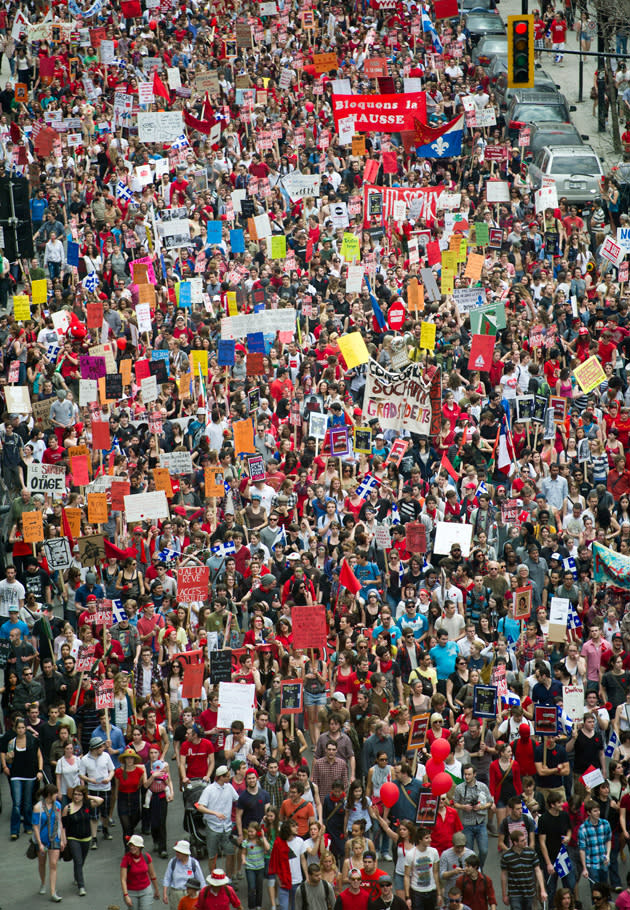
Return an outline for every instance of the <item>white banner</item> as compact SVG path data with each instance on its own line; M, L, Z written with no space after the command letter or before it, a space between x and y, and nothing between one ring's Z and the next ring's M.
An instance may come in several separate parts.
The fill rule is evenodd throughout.
M64 466L34 463L28 465L27 478L27 489L32 493L52 494L56 493L63 494L66 488L65 477L65 470Z
M398 372L387 371L371 358L367 366L367 377L362 415L368 420L377 420L383 429L405 430L428 436L430 432L432 413L430 397L430 383L425 381L423 364L410 363Z
M297 172L293 172L282 177L282 184L286 190L292 202L310 196L317 198L320 194L321 174L302 174Z
M126 521L130 523L144 521L156 520L169 517L169 506L165 491L155 491L138 494L129 494L124 496L125 512Z
M142 142L165 143L171 143L177 140L184 131L182 111L166 111L164 112L139 112L137 116L138 132L139 138Z

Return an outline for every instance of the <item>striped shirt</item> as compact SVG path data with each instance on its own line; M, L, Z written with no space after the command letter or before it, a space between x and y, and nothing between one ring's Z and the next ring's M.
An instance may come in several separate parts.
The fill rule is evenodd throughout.
M536 891L535 869L539 866L539 860L536 851L526 846L520 853L512 848L501 855L501 870L507 872L508 880L508 896L534 897Z
M252 841L244 840L241 845L245 852L245 868L252 870L260 870L264 868L265 862L264 849L260 841Z

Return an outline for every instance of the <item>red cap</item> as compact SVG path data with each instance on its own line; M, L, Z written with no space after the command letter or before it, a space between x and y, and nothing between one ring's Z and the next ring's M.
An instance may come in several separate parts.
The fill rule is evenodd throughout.
M86 602L95 602L98 600L97 599L96 595L92 594L89 594L86 599Z
M259 777L257 770L255 768L249 767L246 772L245 777L252 774L257 778Z

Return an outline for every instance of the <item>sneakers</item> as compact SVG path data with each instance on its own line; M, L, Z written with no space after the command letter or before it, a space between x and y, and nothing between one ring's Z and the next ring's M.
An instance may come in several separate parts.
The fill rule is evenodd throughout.
M51 901L57 903L62 902L63 898L55 892L51 895Z
M107 828L103 828L103 839L106 840L111 840L114 838L113 837Z
M93 850L97 850L98 848L97 838L95 837L93 837L91 843L91 849Z
M382 859L386 861L392 861L392 857L391 853L387 852L386 852L382 854Z
M42 895L46 894L46 888L45 884L41 886L39 890L39 894Z
M20 835L15 834L11 834L10 836L10 840L13 841L17 841L19 836Z
M108 827L115 827L115 821L113 818L109 818L108 821Z
M78 893L80 897L86 896L86 890L84 887L80 887Z

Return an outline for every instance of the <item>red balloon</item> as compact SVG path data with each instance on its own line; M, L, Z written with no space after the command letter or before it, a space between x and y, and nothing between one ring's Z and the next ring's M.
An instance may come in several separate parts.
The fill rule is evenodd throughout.
M150 20L149 25L150 30L155 31L157 28L157 21L155 20Z
M386 781L381 787L380 794L381 799L384 805L389 808L393 807L398 800L399 796L399 791L397 785L390 781Z
M434 758L430 758L426 764L426 772L429 780L433 780L437 775L443 773L445 769L444 761Z
M431 782L431 791L434 796L440 796L447 793L453 785L453 780L447 772L442 772L435 777Z
M127 343L127 339L123 337L124 338L118 338L116 342L117 347L121 352L126 350Z
M441 738L434 741L431 747L431 754L434 759L442 762L449 756L451 749L448 740Z

